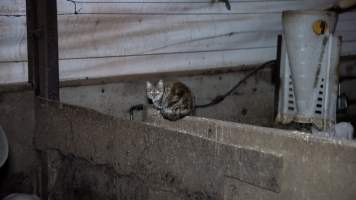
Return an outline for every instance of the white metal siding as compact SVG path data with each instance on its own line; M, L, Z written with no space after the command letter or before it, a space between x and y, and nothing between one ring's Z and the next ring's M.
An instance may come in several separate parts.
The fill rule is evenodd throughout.
M76 2L76 12L80 13L75 15L75 4L67 0L57 0L58 4L60 73L61 79L92 78L126 74L184 70L189 70L237 66L245 64L254 64L275 58L276 37L281 31L281 10L308 9L317 8L334 1L322 0L313 1L291 0L231 0L232 11L226 10L224 3L211 4L208 0L83 0ZM0 83L19 82L27 80L27 62L25 0L0 0ZM343 55L356 54L356 12L340 15L337 33L343 36Z

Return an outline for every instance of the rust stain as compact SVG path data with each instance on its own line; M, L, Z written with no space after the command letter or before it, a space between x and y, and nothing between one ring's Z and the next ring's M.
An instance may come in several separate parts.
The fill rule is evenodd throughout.
M315 34L319 35L323 35L326 31L328 27L326 22L323 20L318 20L314 22L312 27Z

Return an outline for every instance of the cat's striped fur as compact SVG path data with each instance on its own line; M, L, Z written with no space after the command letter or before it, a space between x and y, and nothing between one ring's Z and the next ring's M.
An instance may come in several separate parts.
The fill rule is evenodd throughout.
M152 82L147 82L147 97L152 100L154 107L159 110L162 116L166 119L173 121L178 120L184 117L193 113L194 107L194 98L191 91L186 85L179 81L166 81L160 80L155 84L150 83Z

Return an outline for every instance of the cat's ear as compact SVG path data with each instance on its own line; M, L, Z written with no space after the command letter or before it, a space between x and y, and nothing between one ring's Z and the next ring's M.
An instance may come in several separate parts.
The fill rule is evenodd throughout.
M151 82L147 81L146 84L146 88L148 89L152 89L153 86Z
M164 83L163 80L159 80L158 84L157 85L158 88L163 88L164 87Z

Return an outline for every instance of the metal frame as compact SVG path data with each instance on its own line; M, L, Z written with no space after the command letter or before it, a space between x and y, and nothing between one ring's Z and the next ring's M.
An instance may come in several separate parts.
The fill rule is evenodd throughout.
M27 31L28 61L28 71L29 81L32 85L36 95L48 99L55 100L59 100L59 92L58 47L58 33L57 10L57 4L56 0L26 0Z

